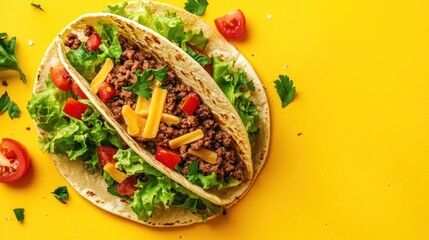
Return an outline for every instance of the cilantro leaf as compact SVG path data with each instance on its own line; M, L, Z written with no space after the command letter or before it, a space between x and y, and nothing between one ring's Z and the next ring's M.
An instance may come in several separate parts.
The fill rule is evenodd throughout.
M32 6L36 8L42 10L40 11L44 11L44 10L41 6L41 4L37 4L33 2L32 1L31 6Z
M66 204L66 200L68 199L69 195L68 191L66 186L62 186L60 187L59 187L55 190L52 193L56 199L58 199L61 203Z
M7 93L6 91L0 98L0 114L4 113L7 109L8 111L9 116L11 119L19 117L20 113L20 110L16 103L10 100L10 98Z
M11 101L9 104L8 109L8 113L11 119L16 118L18 118L20 115L20 110L18 106L15 102Z
M136 75L137 79L135 83L132 85L127 87L123 87L123 89L128 90L143 98L148 99L152 96L152 89L150 88L153 84L155 80L150 80L152 74L154 78L160 82L162 82L165 78L167 74L168 68L166 64L164 67L157 69L146 69L141 75L141 71L139 70L136 71Z
M293 81L292 79L291 81L287 75L279 75L280 80L276 80L274 81L277 92L282 102L282 108L286 107L293 99L294 95L295 95L296 91L295 87L293 85Z
M23 83L26 83L26 78L20 67L17 59L15 55L15 53L16 37L12 37L10 40L6 40L8 34L4 32L0 32L0 71L9 70L17 70Z
M187 0L189 1L185 3L185 7L184 7L188 12L201 16L203 15L208 5L208 4L207 0Z
M14 209L13 210L13 211L16 217L17 221L23 222L25 216L24 215L24 208L16 208Z

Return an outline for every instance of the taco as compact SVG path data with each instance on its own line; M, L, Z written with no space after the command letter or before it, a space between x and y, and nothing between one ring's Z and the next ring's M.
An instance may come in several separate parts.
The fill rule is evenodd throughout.
M42 149L51 153L59 170L76 190L92 202L106 210L142 223L159 226L189 224L219 215L221 208L214 204L229 204L242 194L250 184L252 177L252 168L247 136L238 115L216 85L204 78L205 71L199 66L189 65L188 57L179 49L151 31L125 19L107 14L84 15L66 27L59 35L60 40L51 44L44 57L35 84L34 95L27 107L39 130ZM142 144L130 135L130 125L121 121L101 98L99 93L100 85L95 93L84 77L103 74L108 59L114 59L114 65L118 64L118 72L122 71L128 54L138 52L143 49L147 51L139 54L148 67L137 69L133 72L134 81L150 82L149 77L162 79L164 83L152 84L154 95L157 90L166 88L177 89L188 95L195 93L200 101L195 111L201 111L200 120L207 120L204 124L196 125L188 115L182 113L183 125L188 125L188 133L192 128L216 130L207 141L223 147L223 151L210 151L211 146L202 144L211 153L215 152L219 157L232 155L232 159L219 172L228 174L225 179L220 180L216 171L203 175L198 166L205 161L203 155L210 156L211 154L198 153L201 148L201 142L195 144L194 150L197 154L185 151L181 154L194 156L192 161L185 161L181 168L181 174L171 169L171 165L154 158L153 143ZM95 51L84 49L92 39L88 36L85 43L78 39L86 34L92 36L96 31L102 42ZM97 169L104 164L102 175L84 173L85 168L92 170ZM214 182L218 185L206 191L191 182L207 187ZM80 59L82 64L73 66L69 60ZM58 80L69 83L70 87L63 89ZM186 179L182 174L190 176L193 180ZM103 161L105 155L110 155L107 161ZM210 164L219 168L220 163ZM160 123L168 130L170 126ZM182 94L174 91L173 96ZM138 101L129 105L139 105ZM66 74L58 77L64 70ZM124 97L119 95L110 99ZM132 112L136 113L136 109L130 108ZM72 48L63 47L64 43ZM174 75L180 76L179 82ZM69 161L78 159L84 161ZM177 111L177 107L170 110ZM111 148L116 150L113 154ZM146 115L151 115L151 110Z
M70 25L59 38L59 56L65 68L89 99L105 118L117 131L130 147L148 163L172 179L198 195L219 205L231 204L250 184L253 174L250 145L246 130L237 112L217 85L208 76L207 72L197 64L193 64L192 59L179 48L151 30L119 16L105 13L83 15ZM101 40L98 50L88 51L94 35Z
M247 130L251 145L253 172L252 184L256 179L266 161L270 140L270 118L268 101L262 84L256 73L246 58L213 27L205 22L197 16L177 7L163 3L148 1L130 1L107 6L102 12L117 14L132 20L157 32L182 49L198 63L210 72L212 81L216 82L239 114ZM245 196L244 191L238 198Z

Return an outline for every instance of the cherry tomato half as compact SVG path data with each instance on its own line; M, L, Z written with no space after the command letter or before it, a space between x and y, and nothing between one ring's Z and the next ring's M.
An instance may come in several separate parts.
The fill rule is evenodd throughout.
M71 88L74 93L79 97L83 99L88 99L88 98L78 85L74 80L72 83L72 84Z
M120 183L116 184L115 187L118 194L122 196L128 196L132 197L134 194L139 188L135 186L137 183L137 179L135 175L134 175L127 177L125 180Z
M50 68L50 74L52 81L56 87L63 91L67 91L71 89L72 85L72 81L67 71L64 66L60 65L59 66L53 67Z
M72 117L77 119L81 119L82 115L84 114L87 109L88 106L85 104L76 100L73 98L69 98L66 102L63 108L63 112Z
M92 34L92 35L88 37L85 47L88 52L92 51L99 50L99 46L102 44L102 40L99 34L95 33Z
M199 97L196 93L192 92L191 92L180 107L187 115L191 115L196 110L200 103L200 101Z
M98 154L98 158L100 163L103 167L108 163L110 163L114 165L119 160L114 159L113 157L118 151L118 149L112 147L106 146L99 146L97 149Z
M177 166L180 161L180 157L179 153L176 152L159 146L157 148L155 159L162 163L171 169L173 169Z
M107 82L102 82L100 86L98 92L98 94L103 102L107 102L109 100L114 96L115 92L116 92L114 87L110 84Z
M219 32L226 38L236 38L240 36L245 31L246 21L245 17L242 11L238 9L235 10L221 17L214 20L216 26Z
M0 144L0 183L4 183L15 182L27 173L30 165L30 157L28 151L24 145L15 140L7 138L3 138Z

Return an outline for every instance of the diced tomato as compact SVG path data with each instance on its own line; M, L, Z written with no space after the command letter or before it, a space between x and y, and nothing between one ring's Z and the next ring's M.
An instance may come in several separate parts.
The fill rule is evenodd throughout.
M177 152L158 146L157 149L155 159L162 163L171 169L173 169L177 166L180 161L180 156Z
M114 96L115 92L116 92L114 87L110 84L107 82L102 82L100 86L98 92L98 94L103 102L107 102L109 100Z
M72 117L77 119L81 119L82 115L84 114L87 109L88 106L85 104L76 100L73 98L69 98L66 102L63 108L63 112Z
M200 103L200 101L199 97L196 93L192 92L191 92L180 107L187 115L191 115L196 110Z
M102 40L99 34L95 33L92 34L92 35L88 37L85 47L88 52L96 50L99 50L99 46L102 44Z
M219 32L226 38L236 38L240 36L244 33L246 25L246 20L244 15L242 11L238 9L235 10L221 17L214 20L216 26Z
M106 146L99 146L97 149L98 154L98 158L100 163L103 167L108 163L110 163L114 165L119 160L114 159L113 157L118 151L118 149L112 147Z
M7 138L3 138L0 144L0 183L7 183L16 181L25 175L28 171L30 164L30 157L28 151L24 145L17 141L12 139Z
M67 91L71 89L72 85L72 82L68 73L64 66L60 65L59 66L53 67L50 68L50 74L52 81L56 87L63 91Z
M79 97L83 99L88 99L88 98L85 94L77 84L77 83L73 81L72 83L72 87L71 88L74 93Z
M127 177L125 180L120 183L116 184L115 187L118 194L122 196L130 196L130 197L134 195L135 191L137 191L139 188L135 186L137 183L137 179L135 175L134 175Z

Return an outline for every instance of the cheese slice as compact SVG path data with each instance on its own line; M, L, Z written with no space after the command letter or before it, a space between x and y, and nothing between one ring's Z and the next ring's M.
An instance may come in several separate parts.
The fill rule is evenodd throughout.
M176 124L180 123L180 118L173 115L168 114L166 113L162 113L161 116L161 120L159 121L166 123L170 125L172 124ZM149 111L145 110L140 110L142 111L136 111L137 114L143 118L147 119L149 114Z
M108 73L113 69L114 65L111 59L109 58L107 58L101 69L90 83L90 88L91 92L95 93L95 95L98 91L101 84L102 83L106 80Z
M149 114L147 120L146 125L143 132L143 137L146 138L155 138L159 129L159 125L161 120L161 116L163 111L166 99L167 94L167 90L157 87L155 87L153 91L152 97L149 109Z
M128 176L124 173L115 168L114 164L108 163L103 167L103 170L107 172L116 182L121 183L125 180Z
M198 150L194 150L191 148L189 148L187 152L211 164L216 164L217 162L217 153L214 152L205 148L202 148Z
M144 110L148 111L150 106L150 100L144 98L140 96L138 96L136 105L135 112L139 113L140 112Z
M203 138L204 136L204 134L202 130L200 129L198 129L194 131L181 136L176 138L169 141L169 144L170 148L175 149L183 145L185 145L199 140Z
M146 119L143 118L138 115L130 106L126 105L125 104L122 108L122 114L124 119L127 126L127 133L131 135L131 136L142 137L143 135L143 131L145 127L146 123Z

